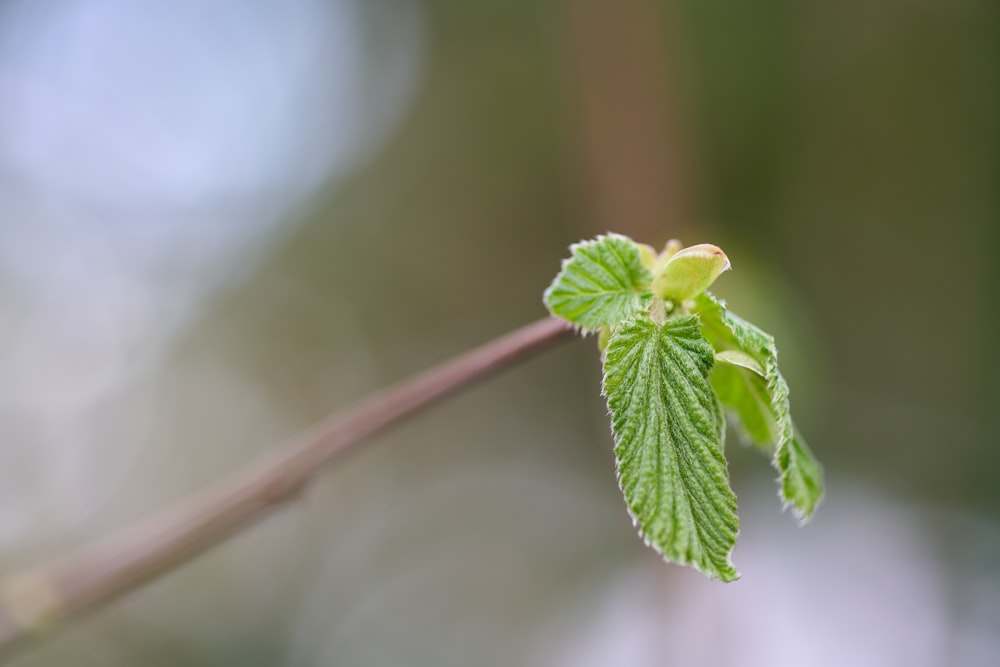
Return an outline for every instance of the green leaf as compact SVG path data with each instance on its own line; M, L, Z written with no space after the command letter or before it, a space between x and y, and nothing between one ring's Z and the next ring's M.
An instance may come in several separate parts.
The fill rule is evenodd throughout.
M643 265L639 248L631 239L617 234L611 234L571 246L571 257L563 262L562 269L545 293L544 301L551 313L585 329L592 329L620 322L645 308L652 296L649 287L652 277L650 270Z
M715 354L717 360L726 362L728 364L738 366L751 371L759 376L764 378L765 372L756 359L741 351L735 350L723 350Z
M735 496L730 488L727 466L723 451L724 421L708 378L715 359L712 347L702 336L699 320L693 316L670 318L662 326L643 313L613 328L605 354L603 390L611 412L619 480L630 513L647 543L673 562L691 565L708 575L729 582L739 577L730 558L739 529Z
M808 520L822 498L823 488L822 468L796 430L791 418L788 386L778 368L777 351L773 337L729 312L723 303L707 292L696 300L695 312L701 317L703 333L713 345L721 362L713 372L711 382L723 405L738 417L748 437L758 445L774 451L773 464L779 473L780 494L785 506L791 506L799 519ZM736 354L748 357L757 363L757 369L739 361Z
M682 249L671 256L656 273L651 288L654 293L664 299L679 303L694 298L705 291L722 273L730 268L730 261L721 249L711 244L700 244Z
M771 406L771 397L764 378L745 368L727 363L721 353L716 355L717 362L709 379L723 406L735 414L742 429L742 435L752 443L768 452L773 452L773 443L777 441L777 431Z
M776 453L779 469L786 471L781 478L783 496L793 507L800 519L807 521L822 498L823 492L823 469L798 432L794 428L792 437L787 445Z

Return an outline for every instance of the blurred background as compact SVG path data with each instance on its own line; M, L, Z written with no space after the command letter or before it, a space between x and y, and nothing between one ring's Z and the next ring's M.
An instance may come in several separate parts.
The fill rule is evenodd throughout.
M133 3L122 0L6 0L0 4L0 575L37 565L199 491L332 410L544 314L540 297L572 242L612 229L657 246L672 238L722 245L735 265L715 289L738 312L776 334L800 427L827 470L828 493L813 522L801 529L780 507L768 461L731 441L728 452L744 528L734 556L743 579L727 586L661 561L635 535L617 487L594 340L570 342L396 428L321 477L304 497L211 553L40 642L12 665L234 665L984 665L1000 665L1000 366L994 344L1000 307L1000 5L990 0L917 0L814 2L423 0L230 0Z

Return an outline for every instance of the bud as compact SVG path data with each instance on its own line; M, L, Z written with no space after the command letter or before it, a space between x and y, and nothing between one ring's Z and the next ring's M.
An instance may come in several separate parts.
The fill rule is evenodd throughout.
M682 242L676 239L670 239L665 245L663 250L659 255L657 259L657 269L660 268L683 248Z
M709 244L699 244L681 250L672 256L662 267L655 276L651 287L653 292L662 298L677 303L694 298L706 290L725 271L731 268L728 258L719 247Z
M639 249L641 262L644 266L652 271L655 270L658 256L654 248L647 244L643 243L636 243L636 245Z

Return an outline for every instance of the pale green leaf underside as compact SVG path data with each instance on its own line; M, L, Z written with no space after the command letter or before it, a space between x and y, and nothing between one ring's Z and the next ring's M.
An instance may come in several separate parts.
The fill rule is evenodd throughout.
M563 263L562 269L544 295L545 304L553 314L586 329L616 324L644 309L651 298L649 287L652 277L651 271L642 264L640 250L634 242L623 236L614 234L573 245L571 257Z
M738 366L751 371L763 378L765 373L759 362L748 354L738 350L724 350L716 353L716 360L725 362L730 365Z
M739 577L730 560L739 529L735 496L731 490L723 448L724 422L708 378L715 359L713 347L702 337L699 319L693 316L671 318L661 326L642 313L614 328L605 354L603 390L608 399L616 442L615 451L620 483L629 511L646 541L669 560L694 567L725 582Z
M723 405L738 417L747 435L758 445L774 448L773 464L778 471L781 496L785 504L792 506L799 518L808 519L818 505L823 493L822 468L796 430L791 418L788 386L778 368L776 347L773 338L755 326L728 312L722 303L706 292L698 298L696 308L702 322L703 332L719 353L721 361L727 361L724 352L734 350L751 357L763 370L763 378L739 364L725 368L723 363L713 372L712 383Z
M712 371L710 380L723 406L737 417L744 436L753 444L768 452L773 452L773 445L778 439L776 426L771 405L771 397L763 377L743 367L725 363L725 357L716 354L717 362Z

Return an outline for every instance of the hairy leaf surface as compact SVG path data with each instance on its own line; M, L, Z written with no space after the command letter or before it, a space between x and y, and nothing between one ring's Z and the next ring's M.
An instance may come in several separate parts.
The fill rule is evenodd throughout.
M695 310L701 318L703 332L718 352L719 366L712 374L711 382L724 406L736 414L749 438L758 445L774 449L773 464L778 471L781 496L786 506L790 505L798 516L804 520L810 517L821 499L823 491L822 468L796 430L790 416L789 387L778 369L777 351L773 337L729 312L723 303L707 292L697 299ZM759 374L746 363L738 363L730 351L739 352L752 358L764 372Z
M714 362L714 349L702 336L700 322L694 315L673 318L660 325L645 314L640 314L613 328L604 361L605 375L603 387L611 411L619 478L629 511L647 542L671 561L692 565L706 574L727 582L739 578L730 557L739 529L735 496L731 489L723 449L724 421L708 378Z
M571 257L563 262L562 269L544 295L545 304L553 314L586 329L616 324L645 308L651 297L649 286L652 280L652 273L642 262L639 246L625 236L612 234L571 246Z

